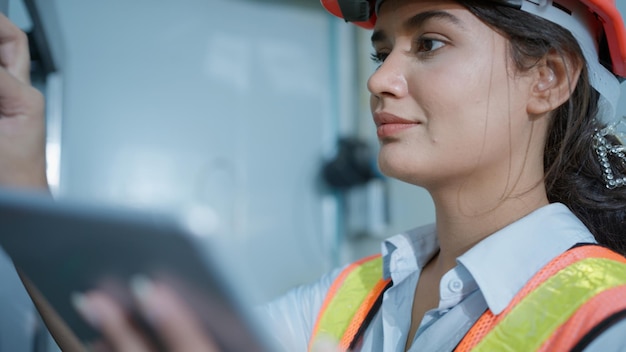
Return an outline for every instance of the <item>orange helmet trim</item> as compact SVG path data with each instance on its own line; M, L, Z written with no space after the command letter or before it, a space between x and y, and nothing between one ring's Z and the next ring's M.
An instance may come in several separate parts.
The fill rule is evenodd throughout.
M626 30L623 18L618 9L614 0L579 0L584 4L593 12L598 16L602 24L608 45L611 58L612 70L615 74L621 77L626 77Z

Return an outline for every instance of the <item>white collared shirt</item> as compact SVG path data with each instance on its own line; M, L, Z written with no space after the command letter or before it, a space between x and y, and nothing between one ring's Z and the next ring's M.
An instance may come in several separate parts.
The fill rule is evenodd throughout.
M443 276L440 283L440 299L438 307L425 314L409 351L452 351L478 318L488 308L495 314L502 312L517 293L534 274L554 258L578 243L592 243L596 241L588 230L564 205L556 203L543 207L486 238L457 259L458 265ZM363 343L357 351L403 352L409 331L414 293L421 270L439 249L434 224L394 236L383 242L382 247L385 277L391 277L394 285L384 293L382 306L365 333ZM340 270L336 270L315 283L295 289L261 309L265 319L270 321L275 338L285 351L306 351L310 335L327 290ZM585 351L626 351L626 320L608 330L593 342Z

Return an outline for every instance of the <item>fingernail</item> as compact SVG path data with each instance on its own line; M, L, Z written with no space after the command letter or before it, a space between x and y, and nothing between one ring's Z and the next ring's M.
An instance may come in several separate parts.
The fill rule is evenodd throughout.
M150 297L154 290L154 286L150 280L146 276L138 275L131 278L130 283L130 287L132 292L136 299L143 303L147 303Z
M75 310L80 314L83 319L93 327L98 327L99 323L99 316L98 314L89 303L85 295L80 293L75 292L71 294L71 302Z
M154 298L154 292L155 290L154 285L148 277L142 275L138 275L131 278L129 285L133 295L138 302L145 317L151 325L158 322L160 315L159 306L153 302Z

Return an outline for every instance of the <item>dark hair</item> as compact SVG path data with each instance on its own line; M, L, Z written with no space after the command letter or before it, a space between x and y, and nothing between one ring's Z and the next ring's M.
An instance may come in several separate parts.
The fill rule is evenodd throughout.
M594 148L594 134L605 126L595 119L598 109L599 93L590 86L589 75L580 46L569 31L554 23L522 11L504 6L494 6L493 2L482 0L461 0L460 2L485 23L509 39L511 45L510 54L519 71L529 70L533 65L553 50L571 62L582 64L582 73L568 101L552 113L544 155L545 184L549 201L563 203L586 225L599 243L626 255L626 187L608 189L605 184L601 167ZM626 164L615 159L612 165L617 174L626 175ZM619 141L612 136L606 136L614 142Z

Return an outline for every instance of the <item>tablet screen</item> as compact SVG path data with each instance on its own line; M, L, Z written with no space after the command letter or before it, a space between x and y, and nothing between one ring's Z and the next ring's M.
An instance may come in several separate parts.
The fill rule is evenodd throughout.
M258 329L252 321L250 312L237 298L233 285L216 262L198 250L197 242L174 219L165 216L66 201L52 200L49 196L33 194L0 192L0 244L20 271L31 281L82 342L89 342L97 338L99 334L83 321L71 304L72 294L97 288L105 290L116 297L129 311L133 312L133 302L128 289L129 280L138 275L169 282L199 316L207 331L224 351L267 351L262 345Z

